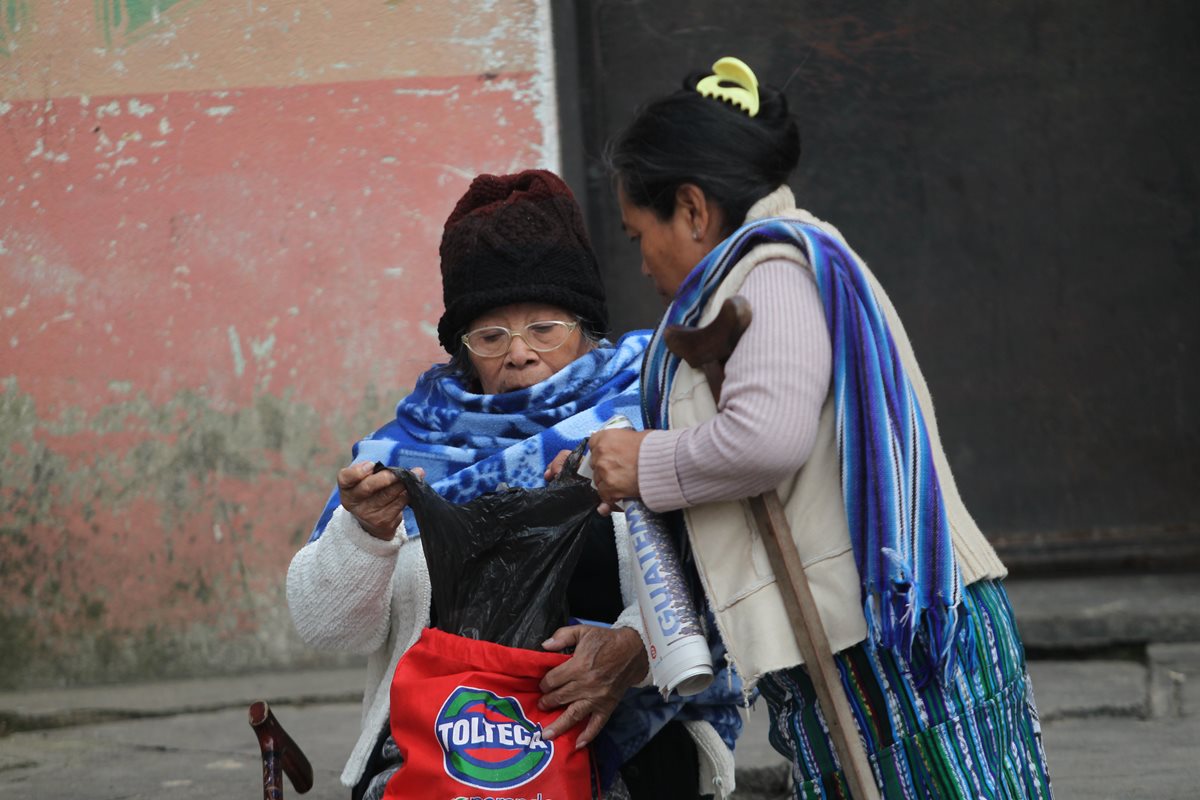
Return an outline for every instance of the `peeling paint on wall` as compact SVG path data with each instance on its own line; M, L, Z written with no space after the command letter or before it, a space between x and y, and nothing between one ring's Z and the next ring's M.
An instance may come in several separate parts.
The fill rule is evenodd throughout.
M158 400L203 382L216 399L246 403L256 389L293 387L325 410L342 402L344 389L310 364L351 372L382 368L407 385L421 367L442 356L435 337L424 336L417 322L435 322L441 310L435 251L443 219L473 174L537 162L538 124L531 109L474 77L423 81L449 90L441 96L394 95L395 82L142 96L117 100L60 98L48 113L44 102L19 101L8 115L13 168L4 193L11 210L0 219L0 241L5 242L0 289L5 297L31 298L8 323L21 343L6 360L39 399L70 397L80 381L130 380ZM229 326L241 333L245 372L209 369L212 364L230 365ZM271 357L250 365L244 339L275 335ZM218 103L237 111L213 117L207 112ZM129 105L155 108L153 114L129 114ZM507 131L493 124L502 114L514 122ZM516 87L531 86L531 78L510 78ZM43 370L48 358L60 369Z
M0 58L6 57L17 48L18 37L28 28L29 21L28 0L0 0Z
M437 247L443 221L474 174L557 164L552 75L545 75L549 7L545 0L385 4L373 2L268 4L100 0L89 7L58 0L29 4L0 1L0 114L0 570L0 685L11 688L50 683L83 683L303 662L314 657L295 642L282 593L285 565L310 530L352 442L381 423L420 371L443 357L434 328L441 311Z
M7 618L6 636L28 639L26 648L0 647L0 683L10 685L33 669L71 682L134 675L140 667L127 651L151 635L164 643L181 631L211 630L216 640L257 639L261 603L282 604L278 557L305 541L311 521L296 513L327 493L341 438L385 412L372 390L331 426L312 406L264 394L246 408L218 411L200 391L186 391L160 405L141 395L113 399L88 416L70 408L50 419L15 378L7 378L0 393L0 501L6 510L0 528L0 593ZM79 644L102 644L121 662L91 663L74 652ZM191 672L201 665L175 663L171 671Z
M409 0L392 6L380 0L291 0L287 2L230 3L207 0L95 0L90 4L60 0L16 0L16 7L27 9L16 35L21 59L12 73L0 71L0 96L7 99L88 94L96 96L349 82L387 79L540 72L545 41L537 31L549 28L549 0ZM0 8L13 5L14 0L0 0ZM130 10L111 12L118 5Z
M98 22L103 29L106 46L112 46L115 40L122 43L130 42L151 23L158 22L162 14L181 0L96 0Z

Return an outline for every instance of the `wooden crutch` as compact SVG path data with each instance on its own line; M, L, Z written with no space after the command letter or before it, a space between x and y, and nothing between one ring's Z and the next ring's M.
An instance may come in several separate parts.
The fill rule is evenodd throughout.
M748 500L758 527L789 618L791 628L813 684L853 800L879 800L879 791L836 667L832 651L777 492L772 490ZM665 342L669 350L691 366L704 372L714 399L718 402L724 378L724 366L752 319L752 310L746 298L736 295L725 301L715 319L705 327L669 326L665 333Z

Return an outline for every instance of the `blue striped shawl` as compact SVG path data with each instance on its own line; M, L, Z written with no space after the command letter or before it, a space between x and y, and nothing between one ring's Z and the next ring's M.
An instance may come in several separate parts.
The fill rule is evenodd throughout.
M954 661L954 641L962 629L960 617L961 581L924 418L887 323L855 254L839 239L813 224L782 218L768 218L746 224L709 253L687 276L651 339L643 367L642 413L647 428L668 428L670 388L681 360L666 349L663 334L668 325L696 326L714 293L733 267L757 244L780 243L797 246L812 264L832 343L833 385L843 492L852 545L863 587L863 600L870 640L911 659L915 641L947 675Z

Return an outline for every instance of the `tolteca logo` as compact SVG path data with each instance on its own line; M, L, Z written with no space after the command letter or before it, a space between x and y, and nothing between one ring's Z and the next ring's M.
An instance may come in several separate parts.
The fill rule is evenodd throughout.
M519 701L511 697L500 697L491 691L460 685L449 695L435 721L435 734L444 752L444 768L450 777L469 786L481 789L510 789L525 784L543 772L553 758L553 743L542 739L541 727L527 718Z

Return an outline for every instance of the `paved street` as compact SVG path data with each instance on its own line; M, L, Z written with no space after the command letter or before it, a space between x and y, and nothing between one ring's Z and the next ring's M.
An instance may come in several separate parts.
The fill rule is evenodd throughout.
M117 800L261 797L260 760L245 708L253 699L266 698L315 765L315 788L305 796L317 800L347 800L337 778L357 731L360 674L357 669L330 670L154 683L132 686L0 694L0 721L10 733L0 739L0 799L56 800L70 798ZM1039 659L1031 662L1057 799L1103 800L1193 800L1200 795L1200 639L1156 644L1146 649L1144 659ZM1054 629L1060 645L1074 641L1065 622L1043 618L1052 605L1091 621L1074 626L1091 637L1117 644L1133 622L1115 612L1109 615L1120 629L1104 633L1103 614L1091 614L1086 592L1077 587L1075 606L1063 599L1073 588L1060 584L1013 584L1011 595L1034 640ZM781 763L765 742L765 708L752 711L749 728L737 751L741 798L780 798L778 771L767 769ZM1167 608L1176 609L1175 631L1186 640L1200 615L1200 602L1189 604L1187 594L1195 576L1174 576L1149 584L1134 579L1126 588L1140 594L1142 614L1157 607L1160 626ZM1109 611L1124 601L1109 583L1103 593ZM299 797L289 787L285 797ZM747 791L753 783L764 791Z

